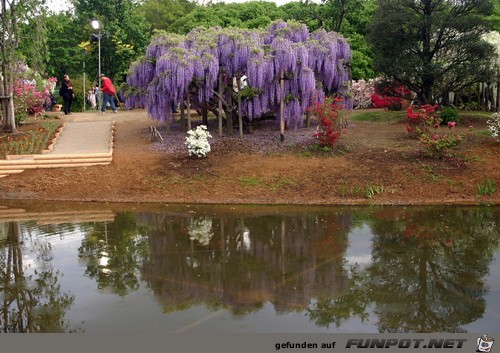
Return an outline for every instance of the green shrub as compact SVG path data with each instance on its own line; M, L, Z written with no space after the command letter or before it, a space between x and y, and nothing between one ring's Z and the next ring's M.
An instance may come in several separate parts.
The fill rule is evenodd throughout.
M446 125L450 122L456 122L458 123L459 118L459 114L457 110L451 107L445 107L438 116L441 118L441 124Z

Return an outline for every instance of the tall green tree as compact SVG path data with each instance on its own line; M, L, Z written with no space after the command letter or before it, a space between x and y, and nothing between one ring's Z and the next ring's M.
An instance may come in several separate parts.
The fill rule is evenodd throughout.
M45 24L46 10L41 6L38 13L34 14L35 16L20 24L20 37L19 50L22 54L28 67L43 75L46 71L46 65L48 61L48 55L47 36Z
M222 3L218 3L207 6L201 6L197 7L192 11L176 20L167 30L174 33L185 34L198 27L204 27L206 28L218 26L224 28L230 27L249 28L253 29L267 27L272 21L284 18L284 13L274 2L256 1L241 3L232 3L228 4Z
M178 19L186 15L196 8L196 3L188 0L144 0L139 6L137 10L146 20L150 25L151 34L155 30L160 30L171 31L170 26Z
M375 69L393 80L406 86L416 93L421 103L433 103L438 97L446 97L448 92L461 90L477 82L489 81L492 74L490 66L493 50L492 46L481 39L481 35L490 30L487 16L492 13L493 7L491 0L380 0L368 38L374 49L374 65Z
M124 81L130 63L143 53L146 46L149 42L150 35L148 24L142 15L137 12L138 6L135 2L128 0L109 0L104 2L99 0L72 0L75 11L75 21L76 27L83 29L81 41L88 41L93 30L91 26L91 20L98 20L100 23L100 33L102 34L101 47L101 72L115 79L115 83L119 83ZM94 42L90 55L97 64L98 58L97 42ZM95 78L97 75L97 70L95 70Z
M58 78L61 80L64 74L69 74L71 78L82 70L83 54L78 45L83 38L81 38L83 30L77 27L75 20L70 12L61 12L61 13L49 15L45 21L45 25L47 36L48 56L49 56L46 68L47 74Z
M18 50L21 32L20 26L31 18L35 17L35 15L40 7L41 2L37 0L0 0L0 26L1 30L0 41L0 63L1 67L0 78L0 104L1 106L0 113L2 117L2 131L11 133L16 132L16 126L14 109L13 90L13 86L15 70L20 60L20 53Z

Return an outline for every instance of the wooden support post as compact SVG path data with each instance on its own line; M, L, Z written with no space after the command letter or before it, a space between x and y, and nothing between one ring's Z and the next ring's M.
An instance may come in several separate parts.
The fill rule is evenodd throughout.
M233 135L233 105L234 103L232 86L228 86L230 87L227 87L227 101L229 106L227 112L228 110L228 116L226 116L226 126L228 135L231 136Z
M187 100L187 130L191 130L191 111L190 98L190 94L188 89Z

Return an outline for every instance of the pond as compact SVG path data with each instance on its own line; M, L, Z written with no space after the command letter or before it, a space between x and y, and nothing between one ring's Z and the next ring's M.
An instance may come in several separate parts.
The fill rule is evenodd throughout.
M500 207L427 206L423 207L346 207L181 205L43 204L0 205L0 268L1 332L168 333L229 333L420 332L500 332Z

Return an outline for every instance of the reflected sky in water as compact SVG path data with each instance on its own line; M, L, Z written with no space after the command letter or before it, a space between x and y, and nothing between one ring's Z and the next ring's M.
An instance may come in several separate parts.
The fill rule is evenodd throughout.
M31 211L10 219L0 211L0 282L9 284L0 293L0 301L5 302L1 331L116 333L243 333L380 332L500 332L500 266L499 233L500 209L496 207L320 207L316 208L176 206L159 210L109 211L86 212L77 209L54 216L52 223L49 215ZM85 222L73 222L83 216Z

